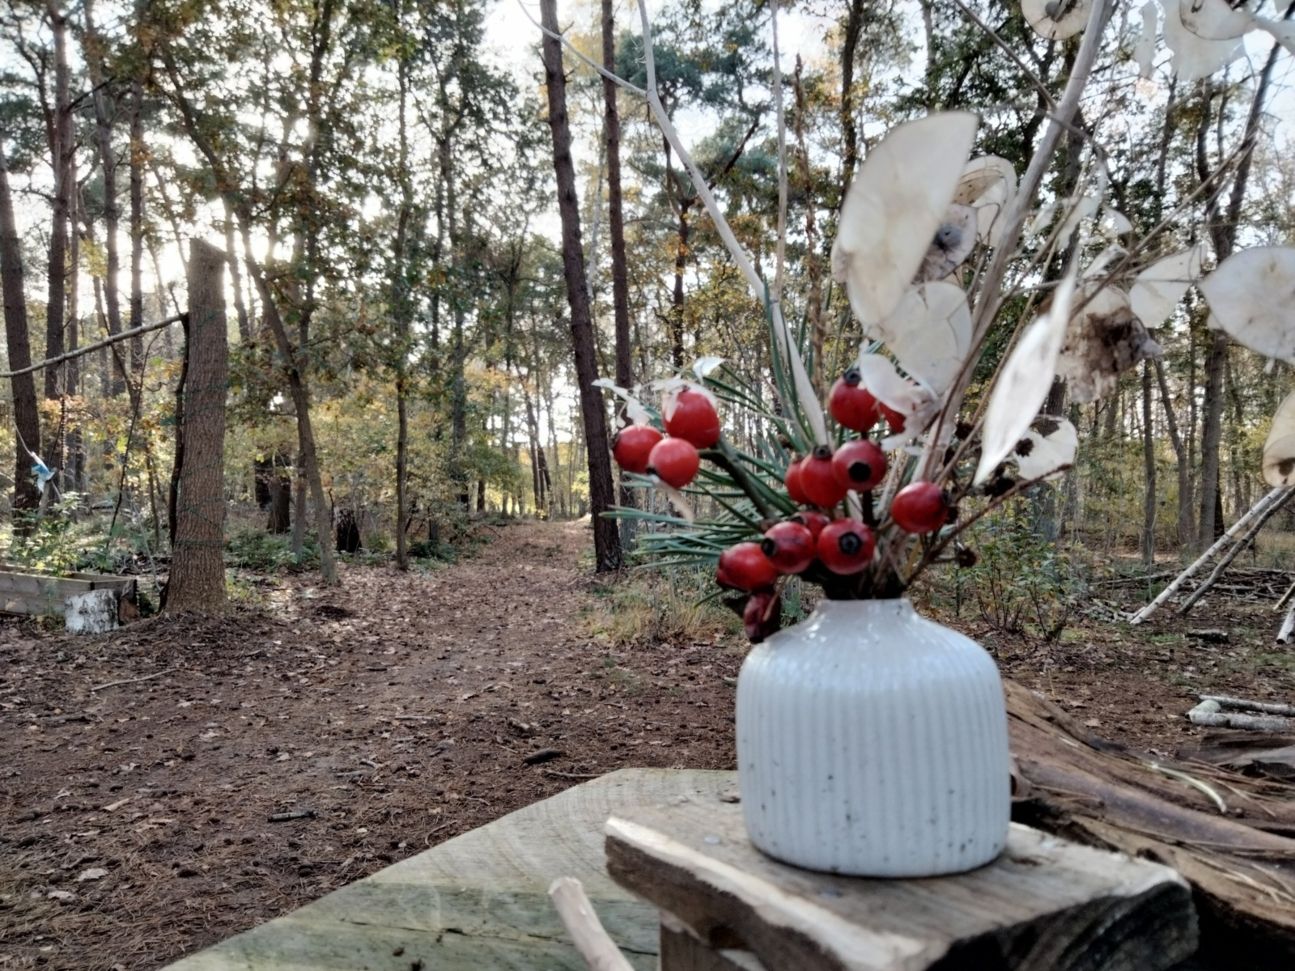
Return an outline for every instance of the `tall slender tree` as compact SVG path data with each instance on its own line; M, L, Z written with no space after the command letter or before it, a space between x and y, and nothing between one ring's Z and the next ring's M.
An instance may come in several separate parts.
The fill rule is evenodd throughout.
M8 175L7 146L0 138L0 282L2 286L7 350L10 370L20 371L30 366L31 360L23 264ZM29 372L11 378L11 393L16 434L15 442L14 488L12 509L16 519L21 513L38 507L40 496L30 472L33 455L39 455L41 447L39 417L34 376Z
M606 422L601 393L592 383L597 379L593 328L584 262L566 98L566 90L561 47L555 36L559 30L556 13L556 0L541 0L541 21L547 32L542 46L559 210L562 224L563 265L570 315L571 332L584 430L589 480L590 511L593 523L596 569L600 572L616 570L622 565L622 552L616 524L604 515L613 504L613 486Z

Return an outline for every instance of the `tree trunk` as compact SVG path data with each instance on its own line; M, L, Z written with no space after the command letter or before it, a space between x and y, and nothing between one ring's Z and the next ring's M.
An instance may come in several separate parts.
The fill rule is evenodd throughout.
M688 214L691 200L687 198L681 200L678 214L676 248L671 309L669 320L671 359L673 367L677 370L683 370L685 357L684 340L684 304L685 300L683 279L687 260L690 235L690 226L688 222Z
M633 383L628 295L628 278L625 239L620 153L620 128L616 84L605 76L603 82L604 110L604 135L606 143L610 247L612 267L616 384L629 389ZM604 68L610 73L615 74L615 32L613 0L602 0L602 51Z
M1181 551L1193 548L1196 534L1190 458L1180 433L1162 361L1156 358L1153 363L1161 396L1171 443L1177 460L1178 507L1177 526L1178 541Z
M628 296L628 278L625 239L620 154L620 128L616 83L603 76L604 122L608 192L609 230L612 270L616 384L627 389L633 386L633 377ZM602 0L602 46L603 66L611 74L615 74L615 28L613 0ZM632 549L635 543L638 520L627 518L620 521L620 535L623 548ZM621 507L634 508L634 493L626 488L622 477L618 498Z
M1204 416L1201 441L1200 504L1197 546L1203 550L1214 542L1217 527L1222 524L1216 519L1216 509L1219 503L1220 469L1220 452L1223 378L1229 347L1227 335L1222 330L1211 332L1206 364L1206 377L1204 399Z
M67 288L67 322L65 336L66 348L71 353L79 348L79 276L80 236L75 228L83 205L79 190L74 191L70 201L69 224L69 250ZM63 483L66 490L79 492L84 490L84 465L83 438L79 421L80 407L73 410L73 423L66 433ZM66 396L75 398L81 394L81 361L75 357L67 361L64 380ZM72 185L77 186L75 164L70 173Z
M1227 335L1222 330L1211 332L1206 364L1205 411L1201 443L1201 465L1200 526L1197 539L1199 548L1207 548L1222 527L1220 483L1220 455L1223 379L1229 352ZM1274 42L1251 101L1234 178L1226 210L1221 212L1218 205L1222 192L1221 182L1206 197L1206 214L1216 257L1220 263L1233 252L1253 158L1273 71L1282 51L1282 44ZM1197 133L1196 148L1197 175L1203 182L1212 175L1206 171L1204 137L1209 118L1208 104L1212 88L1206 81L1204 95L1206 107ZM1291 2L1285 12L1285 20L1295 13L1295 2Z
M854 81L854 65L858 42L863 23L864 0L850 0L850 8L845 29L840 62L842 83L841 110L840 114L844 145L842 161L842 176L841 199L842 203L852 180L858 157L858 139L854 113L853 85Z
M93 102L96 142L103 178L106 271L103 283L109 336L119 334L122 328L119 288L120 259L118 241L120 210L117 202L116 179L117 162L112 143L112 122L110 117L103 65L103 41L94 23L93 0L86 0L83 10L86 33L83 46L90 81L93 86ZM119 370L115 373L110 392L114 396L120 395L124 389L124 374ZM139 325L132 320L132 326Z
M579 216L567 113L561 47L555 38L559 29L556 14L556 0L541 0L542 21L549 32L543 39L543 48L549 116L554 148L554 164L563 234L563 259L567 293L571 316L571 330L585 435L597 572L617 570L623 562L616 523L604 515L613 503L613 488L605 414L600 390L592 385L596 379L594 337L580 235Z
M189 610L218 613L225 605L223 537L226 508L223 483L224 464L225 400L228 383L228 356L224 293L225 254L197 239L191 243L189 267L189 321L186 354L188 361L184 398L184 451L177 495L174 549L166 597L167 613Z
M1151 362L1146 360L1143 364L1142 385L1143 398L1142 404L1144 468L1144 515L1142 545L1142 556L1144 564L1149 567L1154 563L1155 551L1155 529L1157 506L1156 464L1152 401L1153 391Z
M245 345L250 343L252 339L250 319L244 298L238 251L235 242L235 222L231 208L226 200L224 207L224 231L229 268L231 276L231 287L234 299L240 343Z
M398 115L399 155L397 168L401 192L401 204L394 243L391 304L396 340L394 368L397 413L396 468L396 511L395 524L397 569L407 571L409 562L406 524L409 517L408 482L408 392L407 365L412 327L412 307L408 269L409 228L414 208L413 186L409 170L409 146L407 113L409 82L409 58L402 53L398 65L399 106ZM397 3L397 20L400 16L400 7Z
M66 304L67 249L71 192L73 188L70 171L75 148L73 135L67 43L67 21L54 0L47 0L46 7L50 21L54 44L55 74L55 95L50 147L54 181L51 231L48 253L48 288L46 328L46 358L62 355L66 349L64 339ZM47 400L60 401L64 387L62 365L54 365L45 369L44 393ZM61 427L46 443L46 463L51 469L62 468Z
M0 282L2 286L8 362L11 370L20 370L31 366L31 356L22 259L8 177L6 146L0 141ZM39 417L34 375L27 373L10 378L15 430L15 456L12 513L17 526L23 513L39 508L40 495L30 471L34 456L41 453Z

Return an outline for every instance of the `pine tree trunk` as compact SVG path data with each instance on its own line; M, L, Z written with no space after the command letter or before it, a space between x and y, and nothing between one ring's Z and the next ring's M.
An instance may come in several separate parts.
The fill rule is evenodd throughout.
M612 270L616 384L626 389L633 386L626 247L625 243L620 151L620 126L616 84L604 75L603 80L604 114L604 131L608 189L609 229ZM614 0L601 0L603 66L611 74L616 74ZM632 518L620 519L620 533L622 545L627 551L635 546L638 521ZM633 491L626 488L622 477L618 497L620 506L630 508L635 506Z
M2 287L7 351L10 370L20 370L31 365L30 344L22 258L8 176L6 146L0 141L0 283ZM33 463L32 454L41 455L39 416L34 376L28 373L10 378L14 425L16 429L12 511L16 524L24 512L38 509L40 497L30 470Z
M184 453L177 492L174 549L166 598L167 613L189 610L218 613L225 605L223 538L225 517L224 470L225 401L228 382L228 356L224 293L225 254L197 239L191 243L189 266L189 315L186 380L184 398Z
M1215 540L1215 534L1220 523L1216 520L1216 510L1219 504L1220 470L1220 454L1223 375L1229 348L1227 335L1222 330L1211 332L1206 364L1206 377L1204 399L1204 415L1201 443L1200 504L1197 546L1202 550L1209 547Z
M840 62L842 90L840 114L844 145L842 161L842 177L841 198L843 202L856 168L858 155L858 137L854 114L853 86L854 82L854 65L858 42L863 23L864 0L850 0L850 8L845 28Z
M1153 391L1151 362L1143 362L1142 386L1143 397L1142 404L1144 466L1144 515L1142 545L1142 556L1144 564L1149 567L1154 563L1155 551L1155 530L1157 506L1157 485L1152 401Z
M54 0L47 0L46 7L54 40L55 82L51 150L54 184L51 231L48 253L48 287L46 329L46 358L62 355L65 350L65 334L67 251L71 193L73 188L70 171L74 150L67 42L67 21ZM53 365L45 369L44 393L47 400L60 402L64 387L62 365ZM51 469L62 468L63 459L60 427L46 442L45 462Z
M117 162L112 143L112 129L103 66L103 41L94 23L94 6L92 0L86 0L83 10L85 25L84 54L93 91L92 101L95 121L95 137L104 187L104 210L106 271L103 282L108 334L113 335L120 333L122 328L119 287L120 259L118 241L120 210L117 200L116 181ZM113 396L120 395L124 389L124 374L117 371L110 390Z
M543 48L550 128L552 133L559 206L563 230L563 265L571 317L571 329L585 438L589 480L590 506L593 523L596 569L601 572L619 569L623 559L615 521L605 517L613 502L613 487L605 414L600 390L592 385L596 378L594 336L580 234L579 215L567 112L561 49L555 38L559 29L556 14L556 0L541 0L542 21L549 32L543 39Z

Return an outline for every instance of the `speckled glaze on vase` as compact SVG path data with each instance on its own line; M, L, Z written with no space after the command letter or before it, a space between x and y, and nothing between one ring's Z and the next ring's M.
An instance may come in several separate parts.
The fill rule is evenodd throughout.
M984 649L964 635L919 616L908 600L822 601L809 618L755 646L742 666L737 689L737 742L740 788L747 829L754 844L770 856L804 868L861 876L914 877L961 872L992 861L1005 846L1010 816L1010 766L1004 693L996 665Z

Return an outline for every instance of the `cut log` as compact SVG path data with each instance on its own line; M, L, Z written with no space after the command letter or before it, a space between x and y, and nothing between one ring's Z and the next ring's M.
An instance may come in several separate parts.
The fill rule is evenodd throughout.
M1276 639L1278 643L1286 644L1290 642L1293 633L1295 633L1295 604L1293 604L1288 611Z
M1014 818L1075 838L1168 864L1191 882L1201 923L1203 955L1219 959L1219 967L1233 967L1236 954L1245 953L1247 971L1288 970L1295 947L1295 838L1295 805L1286 786L1200 763L1159 760L1096 739L1053 704L1011 681L1006 683L1012 746L1017 766ZM1228 815L1219 814L1216 798L1224 798Z
M1234 710L1225 711L1218 701L1205 699L1188 712L1189 720L1194 724L1209 727L1272 732L1281 732L1295 729L1295 720L1275 714L1257 714Z
M764 968L804 971L905 971L1000 968L1004 971L1153 971L1168 968L1196 950L1196 923L1186 882L1166 867L1086 847L1014 824L1006 851L992 864L964 874L918 880L868 880L807 871L765 857L748 840L740 807L706 800L687 800L666 807L637 809L606 823L608 871L617 882L659 906L708 948L748 950ZM718 970L736 962L669 965L664 944L662 971L693 967Z

